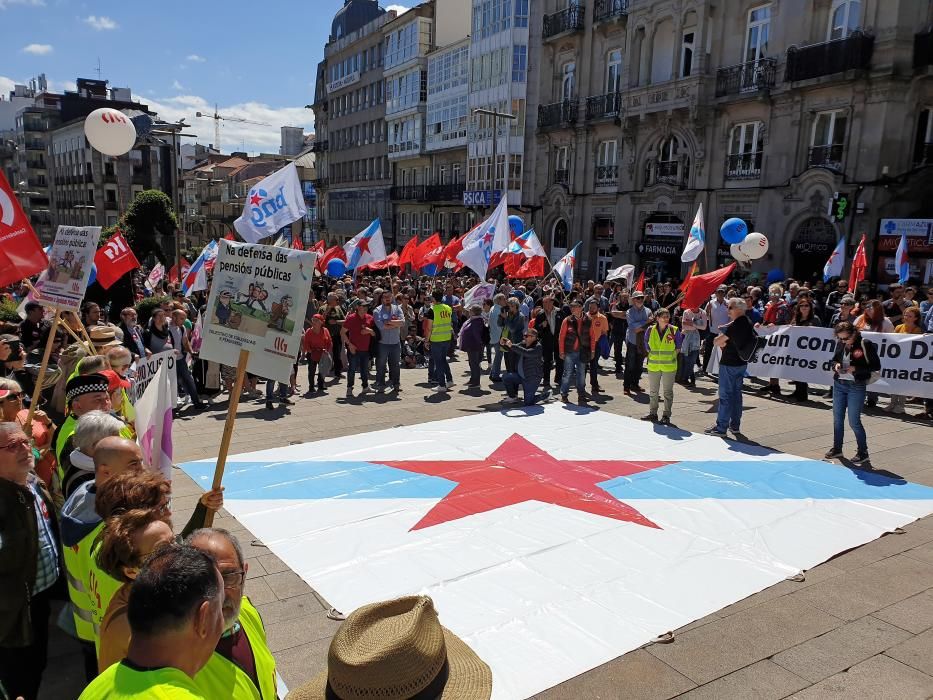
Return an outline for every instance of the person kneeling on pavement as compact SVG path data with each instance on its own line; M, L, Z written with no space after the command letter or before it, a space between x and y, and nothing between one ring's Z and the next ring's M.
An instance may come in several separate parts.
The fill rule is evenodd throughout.
M507 396L502 403L517 403L521 402L517 395L519 385L524 389L524 406L530 406L547 399L550 394L550 390L546 388L542 394L537 394L537 388L542 382L544 370L543 359L543 349L538 340L538 334L535 329L530 327L525 330L521 344L514 343L507 338L503 338L499 341L503 348L516 356L516 370L507 372L503 376L503 381L506 387Z

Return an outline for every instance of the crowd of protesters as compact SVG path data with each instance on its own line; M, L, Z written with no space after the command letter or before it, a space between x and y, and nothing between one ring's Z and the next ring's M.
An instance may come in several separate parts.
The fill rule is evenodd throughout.
M199 358L197 321L205 315L206 291L187 297L167 283L139 306L112 310L88 302L80 317L66 313L51 342L51 366L30 414L39 360L52 332L41 305L23 303L24 320L0 328L0 647L0 685L11 697L36 698L47 660L48 628L52 613L66 606L57 620L81 644L88 687L82 698L141 697L163 686L185 689L186 697L276 698L275 666L259 615L243 592L248 568L236 539L225 530L205 528L207 514L223 506L222 488L205 493L178 537L172 529L169 480L146 465L136 439L131 391L136 361L166 350L175 352L181 412L209 409L214 396L233 390L234 370ZM676 283L662 282L634 290L624 281L576 283L568 292L557 280L491 280L478 295L475 276L456 275L402 279L392 275L315 279L305 308L302 344L289 385L248 376L240 400L259 399L270 411L301 396L321 398L336 390L338 401L362 401L367 395L400 397L402 372L425 372L423 385L440 396L457 386L450 363L465 360L465 394L483 396L487 387L503 391L502 404L533 405L557 400L584 406L615 388L608 381L613 369L625 396L648 393L647 422L671 423L676 384L692 390L700 376L716 373L719 398L717 419L706 433L723 437L741 432L743 383L762 328L785 325L833 327L837 342L827 396L833 400L833 440L826 458L841 458L846 418L856 440L855 465L869 465L867 437L860 415L880 398L868 389L879 368L878 349L862 332L933 333L933 291L891 284L883 295L864 283L851 295L845 281L807 286L790 279L761 286L752 279L721 286L706 303L682 310ZM404 625L437 625L430 598L383 603L370 617ZM795 401L819 398L807 384L796 382L787 396L776 379L760 386L762 393ZM893 395L883 410L903 414L918 403L921 415L933 419L933 401ZM295 697L325 697L309 685L294 692ZM19 303L26 290L6 292Z

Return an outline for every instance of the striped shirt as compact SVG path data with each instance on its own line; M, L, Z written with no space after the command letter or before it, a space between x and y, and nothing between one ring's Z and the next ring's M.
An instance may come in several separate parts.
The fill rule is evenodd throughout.
M51 587L59 577L59 552L50 523L50 515L45 501L40 493L35 481L30 479L29 487L34 499L38 533L38 546L36 577L32 594L38 593Z

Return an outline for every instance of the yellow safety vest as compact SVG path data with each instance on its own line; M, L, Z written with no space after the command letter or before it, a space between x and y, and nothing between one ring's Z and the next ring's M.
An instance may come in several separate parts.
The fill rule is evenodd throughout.
M63 546L63 556L69 595L72 605L77 636L83 641L89 642L97 640L99 636L99 628L95 626L94 621L93 608L87 586L87 567L90 560L90 550L97 536L103 529L105 523L101 522L89 533L76 544L68 547Z
M649 354L647 360L647 368L649 372L677 372L677 353L674 336L678 331L677 327L670 325L665 329L664 338L660 337L656 324L651 329L648 339Z
M54 447L57 463L57 468L60 482L64 482L64 469L62 465L62 454L66 441L74 434L76 426L77 420L70 412L62 424L57 433Z
M81 694L78 700L213 700L214 696L205 695L197 686L192 679L179 669L168 667L153 670L139 671L121 662L112 665L91 682Z
M205 697L235 700L277 700L277 689L275 660L267 645L265 632L259 613L245 595L241 603L239 621L248 640L253 654L257 677L260 684L258 690L248 675L232 662L216 652L211 657L208 662L195 677L195 682Z
M429 338L430 342L446 341L451 339L453 331L452 320L452 311L451 307L445 304L434 304L432 307L433 317L431 334Z
M88 594L94 637L95 649L99 657L100 645L100 626L112 599L123 584L102 570L97 563L97 554L101 546L101 542L97 540L97 534L103 529L103 523L89 536L91 544L88 550L88 558L86 566L84 584Z

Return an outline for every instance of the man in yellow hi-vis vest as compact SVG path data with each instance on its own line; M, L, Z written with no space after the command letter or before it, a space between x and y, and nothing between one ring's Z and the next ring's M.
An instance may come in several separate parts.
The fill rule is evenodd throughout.
M439 289L433 291L434 303L430 309L424 312L424 317L427 322L425 333L426 338L425 345L430 355L430 368L433 368L433 375L429 378L437 384L433 390L437 392L447 392L454 382L448 382L447 377L450 373L447 356L453 333L452 308L443 302L444 293Z
M148 559L134 582L129 596L127 615L131 632L131 638L125 660L107 667L81 694L79 700L151 700L155 698L178 700L209 700L233 696L211 694L200 689L194 678L211 657L223 629L223 580L212 558L199 549L185 545L169 545L161 548Z
M259 613L244 594L244 584L249 565L244 561L238 541L228 531L217 528L205 528L192 532L186 542L211 555L216 562L224 582L224 601L223 605L224 631L212 656L195 678L195 682L206 697L236 700L277 700L277 690L275 660L267 645L265 630Z
M658 421L659 396L663 389L664 408L660 422L667 425L670 421L673 403L673 387L677 369L677 352L684 338L678 328L670 324L670 312L662 307L655 315L656 323L647 329L644 338L644 343L647 356L647 367L649 379L649 413L643 420Z

